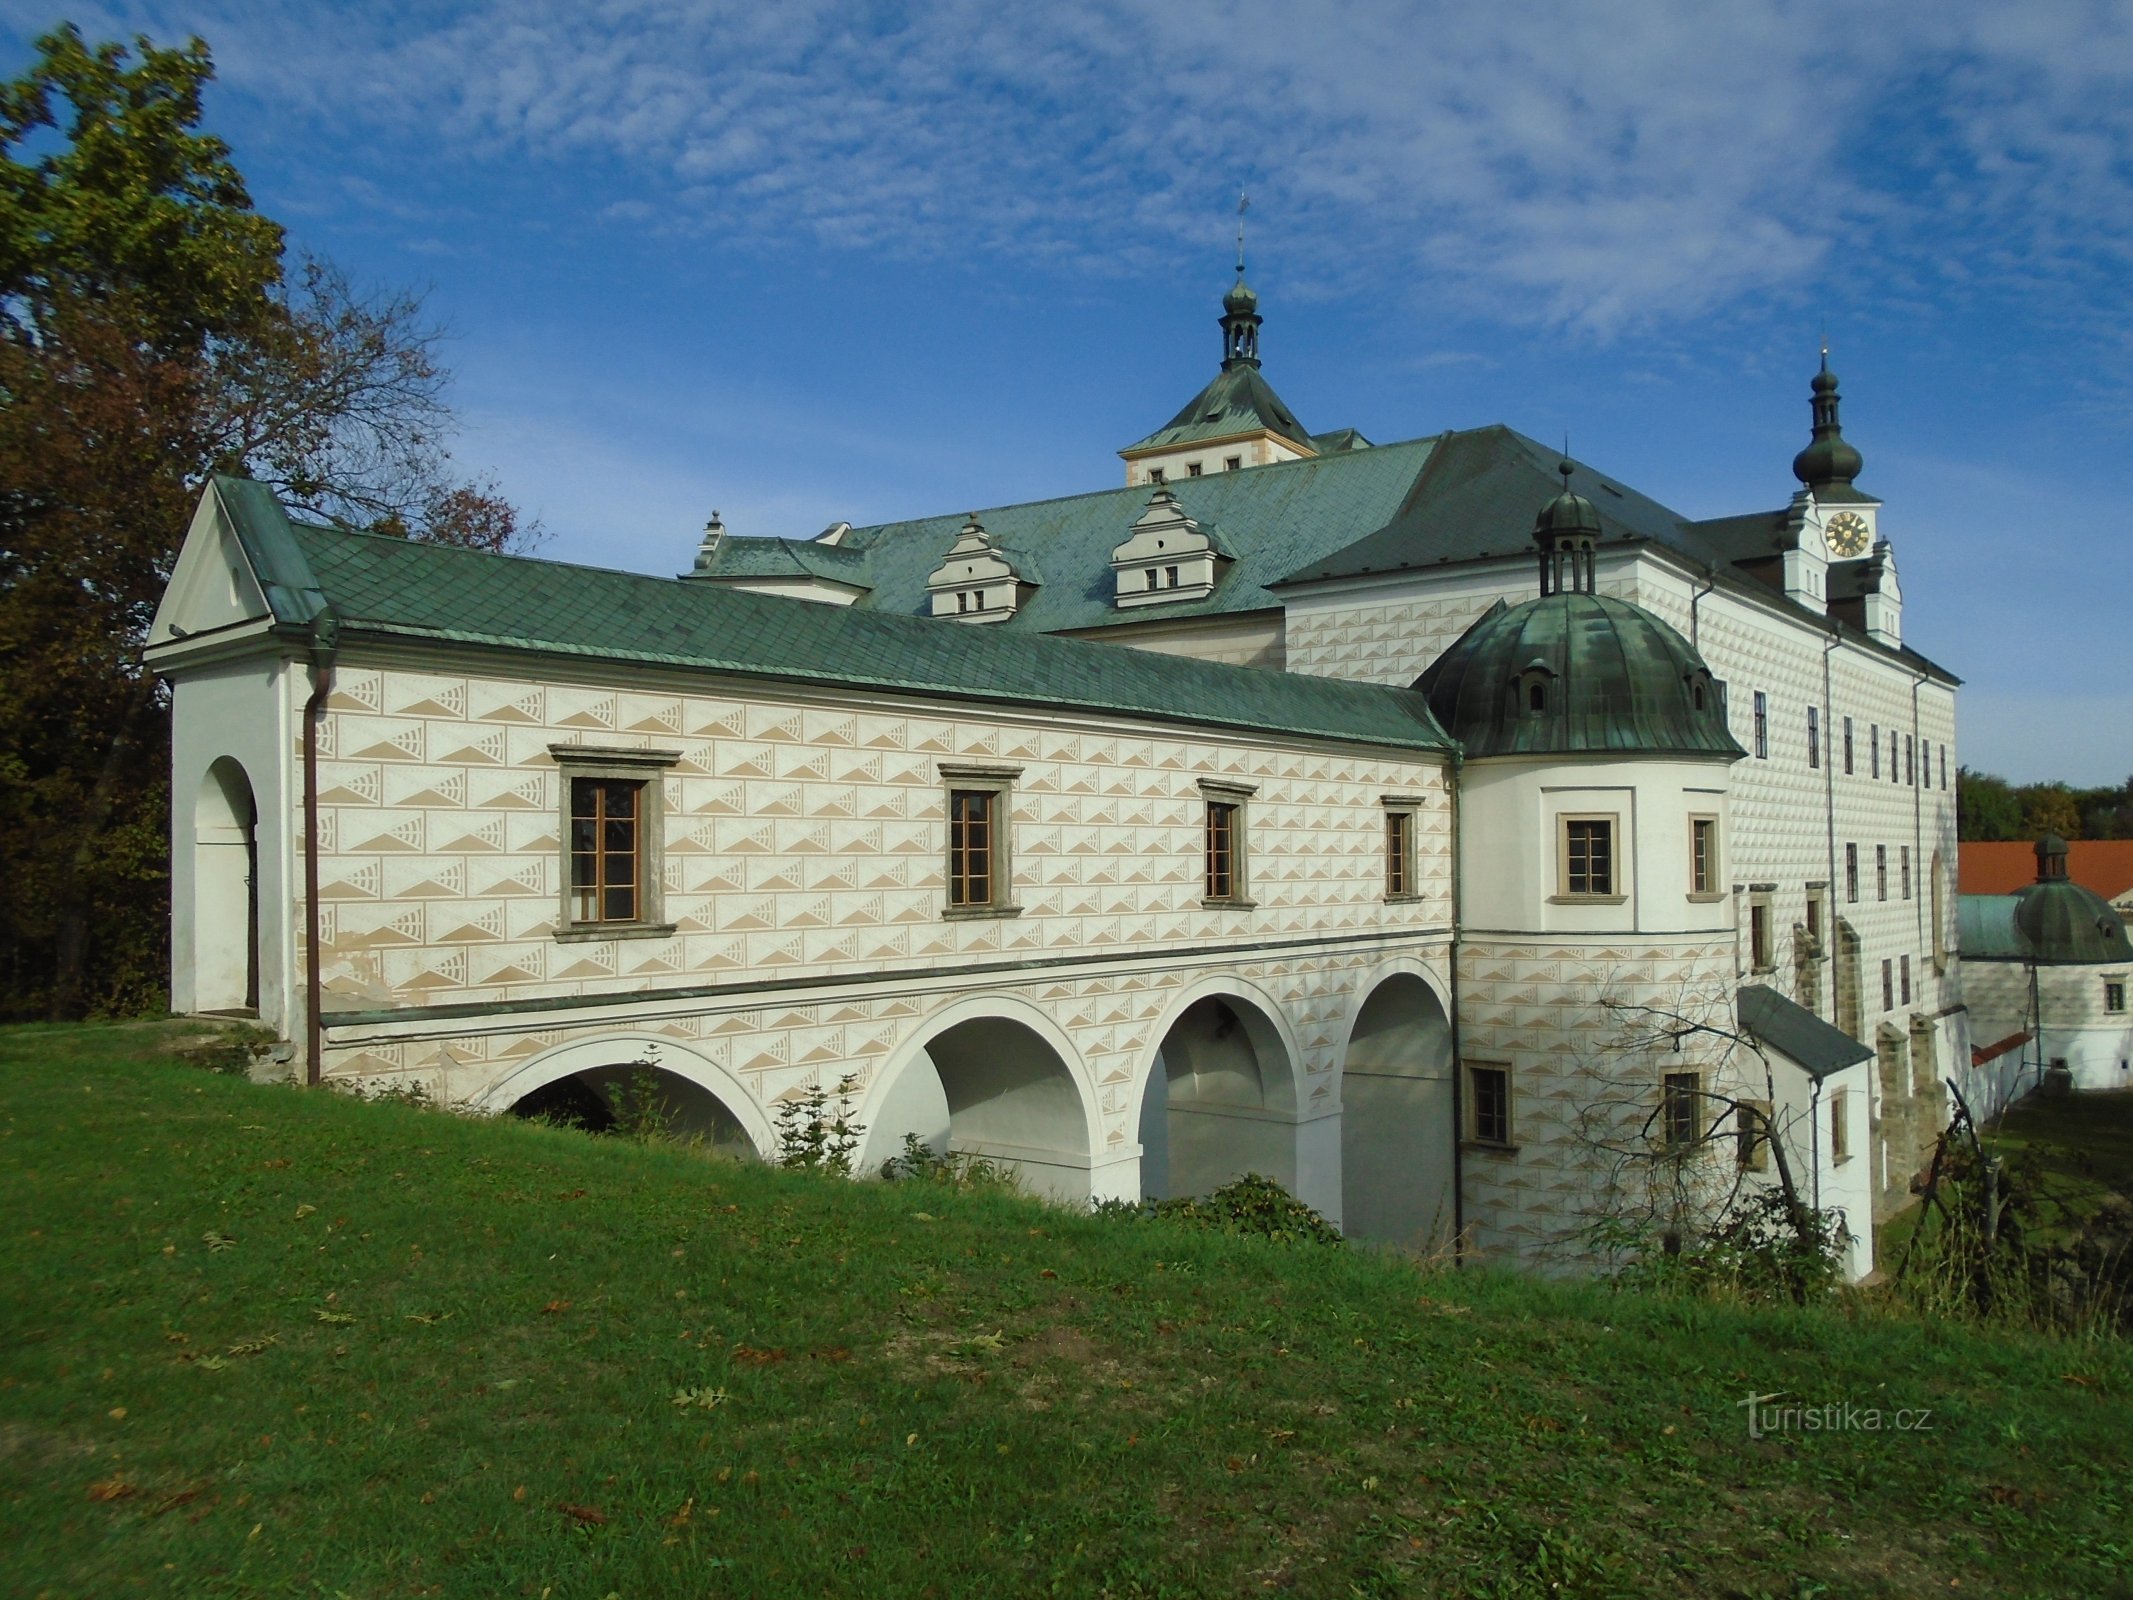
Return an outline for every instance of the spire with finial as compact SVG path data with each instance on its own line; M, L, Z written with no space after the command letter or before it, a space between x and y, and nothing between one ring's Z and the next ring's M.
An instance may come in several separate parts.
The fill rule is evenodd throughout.
M1245 215L1249 207L1248 195L1239 191L1236 281L1223 300L1224 314L1220 320L1224 336L1223 371L1229 371L1241 366L1258 367L1258 334L1262 320L1257 311L1257 296L1245 280Z
M699 574L708 574L715 569L721 548L726 536L726 530L718 510L714 509L706 525L694 562L694 571Z
M1542 596L1563 592L1590 594L1596 592L1596 544L1602 530L1595 507L1589 499L1575 493L1569 485L1576 468L1568 458L1566 434L1565 455L1556 468L1563 481L1562 491L1539 512L1532 535L1540 548L1540 584Z
M1820 369L1812 383L1812 441L1793 458L1793 474L1811 491L1839 486L1848 489L1864 464L1860 452L1843 438L1839 416L1838 379L1829 366L1827 339L1823 340Z

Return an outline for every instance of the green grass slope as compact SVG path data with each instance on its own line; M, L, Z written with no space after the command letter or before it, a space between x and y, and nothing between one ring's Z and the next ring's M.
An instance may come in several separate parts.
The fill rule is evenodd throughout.
M809 1178L513 1123L486 1123L212 1075L160 1055L167 1029L0 1029L0 1593L19 1595L387 1596L1242 1595L2094 1596L2133 1592L2128 1500L2133 1364L2122 1345L2030 1339L1838 1309L1768 1312L1414 1268L1351 1250L1300 1249L1071 1215L1010 1198ZM1795 1404L1883 1409L1883 1429L1748 1435L1742 1398L1779 1391ZM1894 1409L1929 1410L1928 1428L1895 1429Z

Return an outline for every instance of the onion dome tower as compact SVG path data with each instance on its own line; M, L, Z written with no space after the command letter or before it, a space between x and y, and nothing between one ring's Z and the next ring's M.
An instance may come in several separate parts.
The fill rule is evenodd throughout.
M1464 746L1468 758L1541 754L1667 755L1731 761L1745 754L1727 728L1723 692L1694 648L1673 628L1634 603L1596 594L1595 547L1603 529L1593 503L1569 486L1575 469L1567 460L1559 466L1564 488L1537 516L1532 534L1539 548L1540 596L1512 607L1499 601L1429 667L1417 682L1439 723Z
M1830 369L1825 348L1820 370L1812 382L1812 441L1794 457L1793 472L1801 483L1820 498L1829 499L1831 489L1851 490L1855 478L1863 467L1863 455L1843 437L1840 419L1840 397L1837 377Z
M2037 880L2017 894L2012 919L2025 944L2027 959L2046 965L2082 965L2133 961L2133 950L2122 917L2099 895L2067 877L2068 847L2064 839L2048 833L2036 842Z

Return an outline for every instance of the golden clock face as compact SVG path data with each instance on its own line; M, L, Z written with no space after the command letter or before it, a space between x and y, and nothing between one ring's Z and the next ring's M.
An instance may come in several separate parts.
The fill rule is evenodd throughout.
M1832 553L1846 559L1858 557L1867 551L1869 544L1869 529L1865 520L1857 514L1849 511L1837 513L1826 525L1826 539Z

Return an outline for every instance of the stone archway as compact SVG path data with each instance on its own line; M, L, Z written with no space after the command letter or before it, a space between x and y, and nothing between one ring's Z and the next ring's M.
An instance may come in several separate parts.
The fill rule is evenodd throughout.
M1451 1029L1444 1005L1431 985L1415 973L1395 972L1370 989L1352 1024L1341 1078L1342 1226L1352 1236L1428 1251L1444 1247L1452 1237L1455 1128Z
M1227 985L1186 998L1172 1015L1144 1080L1139 1124L1142 1193L1157 1199L1205 1194L1250 1172L1265 1176L1329 1214L1337 1208L1337 1192L1330 1193L1331 1152L1316 1149L1300 1113L1295 1052L1272 1001Z
M572 1042L544 1052L493 1083L469 1105L476 1112L551 1118L594 1131L607 1131L646 1111L657 1115L671 1134L703 1140L714 1152L740 1159L770 1159L776 1152L775 1132L769 1117L733 1076L686 1044L653 1035L618 1035Z
M1066 1036L1040 1012L1004 1001L975 999L954 1004L934 1016L895 1053L875 1080L859 1113L866 1132L857 1172L871 1177L902 1150L907 1135L914 1135L936 1153L978 1156L1012 1170L1031 1194L1083 1204L1092 1198L1093 1121L1077 1057Z
M195 796L192 849L192 911L193 1010L204 1012L258 1012L260 988L258 817L253 788L242 765L227 755L210 764Z

